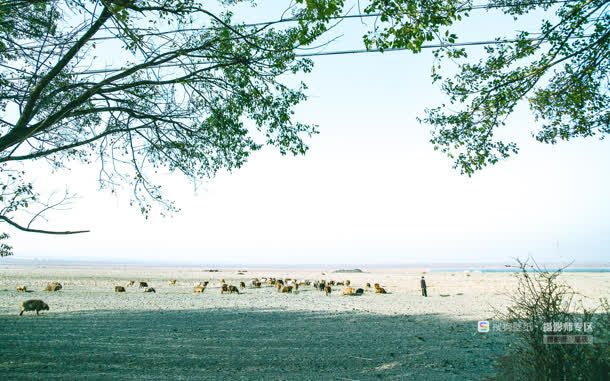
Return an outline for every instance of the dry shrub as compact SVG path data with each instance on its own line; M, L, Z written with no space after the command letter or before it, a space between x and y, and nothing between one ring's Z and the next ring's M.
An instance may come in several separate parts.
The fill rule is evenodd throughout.
M517 290L510 295L511 305L505 312L496 311L498 318L508 323L521 322L529 328L510 333L508 351L498 359L495 379L508 380L608 380L608 358L609 354L608 339L610 309L606 298L600 299L600 305L594 310L585 309L581 303L575 303L576 292L559 278L565 267L553 272L542 270L533 260L524 262L518 261L518 267L521 271L516 274L518 281ZM544 344L544 335L593 335L594 344ZM548 331L548 324L561 323L572 323L592 322L593 332L578 331L558 332ZM546 333L544 323L547 323Z

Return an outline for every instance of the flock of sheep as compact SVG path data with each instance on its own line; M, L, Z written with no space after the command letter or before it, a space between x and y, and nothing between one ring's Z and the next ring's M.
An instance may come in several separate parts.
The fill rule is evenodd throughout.
M139 282L139 288L144 288L144 292L150 292L154 293L156 292L154 288L148 286L147 282ZM121 286L115 286L115 292L126 292L126 291L125 287ZM130 281L127 283L127 287L133 286L135 283L135 281ZM175 280L171 281L170 282L170 286L171 285L175 284Z
M37 299L31 299L21 303L21 307L20 316L26 311L35 311L38 316L40 310L49 310L49 306L41 300ZM58 282L53 282L46 285L45 291L58 291L62 289L62 285ZM28 292L27 287L19 285L16 289L19 292Z
M306 280L300 281L290 278L279 279L273 278L252 278L250 282L250 287L255 288L261 288L263 284L269 287L275 287L278 293L297 293L300 287L307 286L311 286L316 290L323 291L327 296L331 296L333 286L345 286L341 295L352 296L364 295L364 288L358 288L350 287L351 283L349 280L343 281L324 280L312 281ZM26 311L35 311L37 315L42 310L49 310L49 306L41 300L36 299L33 299L22 302L20 316ZM240 294L240 289L246 289L246 284L242 281L239 282L239 287L226 283L225 279L220 279L221 294L232 293ZM193 293L203 293L208 285L209 281L195 283ZM62 289L62 285L58 282L52 282L46 286L45 291L58 291ZM115 286L115 292L119 293L126 292L126 287L130 287L135 285L135 281L131 280L124 286L119 285ZM147 282L139 281L139 288L144 288L144 292L156 292L154 288L149 286ZM377 283L374 284L375 293L386 294L386 290ZM28 292L27 287L19 285L16 290L19 292ZM170 280L169 285L175 287L177 280ZM366 288L370 289L372 284L366 283Z
M361 295L365 292L363 288L355 288L349 287L351 283L347 280L343 282L328 281L322 280L312 282L307 280L301 281L300 282L295 279L289 278L280 279L272 278L252 278L250 282L250 287L255 288L261 288L263 284L276 288L278 293L294 293L298 292L300 286L311 286L315 289L323 291L329 296L332 292L332 286L345 286L342 295L347 295L352 296ZM241 289L246 289L246 284L242 281L239 282L239 287L226 283L225 279L220 279L221 294L227 293L231 294L235 293L239 294ZM193 293L203 293L208 285L209 281L197 282L194 286ZM147 282L139 281L139 287L144 288L144 292L155 292L154 288L148 286ZM374 283L375 293L386 294L386 290L377 283ZM126 292L126 288L122 286L115 286L115 292ZM177 280L170 280L168 285L172 286L176 285ZM128 281L127 287L133 286L136 281ZM370 283L366 283L366 288L371 288Z

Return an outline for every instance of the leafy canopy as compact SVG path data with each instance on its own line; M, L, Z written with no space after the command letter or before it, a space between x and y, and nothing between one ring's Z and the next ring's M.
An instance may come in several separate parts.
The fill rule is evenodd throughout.
M469 62L466 48L451 46L459 38L450 30L456 23L464 22L475 7L472 1L446 0L373 0L365 11L372 14L380 12L377 28L363 37L367 47L383 50L405 48L417 53L425 42L436 40L445 46L435 51L436 61L432 75L434 82L441 82L442 89L449 97L450 105L428 109L421 121L434 127L432 141L435 148L447 154L462 173L471 175L476 171L518 152L517 144L494 139L494 132L503 125L521 100L526 100L540 126L534 137L539 141L553 144L560 140L594 136L602 138L610 132L609 88L610 24L609 2L598 0L556 1L490 0L486 7L496 8L516 19L535 10L547 11L550 20L542 20L538 33L523 31L509 39L497 38L497 44L485 46L485 58L475 62ZM452 77L444 78L438 65L445 58L459 63L458 74Z
M230 170L242 166L252 152L266 145L277 147L282 154L304 154L308 148L303 139L316 133L316 127L293 120L293 107L306 99L304 83L291 86L284 83L286 75L311 71L312 61L295 57L296 50L310 44L326 31L330 18L339 14L343 1L296 1L284 12L298 22L276 27L272 23L251 26L234 22L229 6L243 2L239 0L221 1L217 4L223 11L215 13L196 0L87 0L31 1L14 0L0 2L0 175L3 186L0 196L0 219L21 230L54 233L75 233L46 231L29 226L54 202L42 202L19 163L35 160L44 160L56 167L65 167L73 160L99 164L101 186L113 189L120 184L129 183L133 189L133 201L146 216L154 203L160 203L166 211L176 208L164 198L153 177L160 170L180 172L194 180L213 176L221 169ZM34 216L27 225L15 220L24 216L22 210ZM2 246L2 255L11 250Z

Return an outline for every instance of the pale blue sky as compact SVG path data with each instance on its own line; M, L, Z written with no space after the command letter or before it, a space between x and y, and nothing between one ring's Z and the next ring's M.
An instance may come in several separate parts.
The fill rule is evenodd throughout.
M57 237L11 232L16 257L36 257L182 261L202 263L261 264L351 263L360 265L417 262L510 262L510 257L532 255L540 261L606 261L610 258L609 143L595 139L573 141L552 146L536 143L530 134L537 127L526 106L520 107L499 135L520 143L521 154L467 178L451 168L451 161L432 149L428 127L419 124L414 118L423 115L424 108L437 106L444 100L440 90L430 82L431 53L427 51L417 56L407 52L318 57L313 72L301 78L308 84L310 99L297 108L297 120L319 124L321 133L309 141L311 151L304 157L283 157L270 148L255 154L245 167L229 175L223 174L195 188L178 175L158 179L183 211L167 219L154 214L147 221L128 203L128 188L118 197L97 190L97 168L74 167L71 172L48 175L43 163L34 163L37 183L43 189L68 189L82 195L69 211L51 214L53 225L60 229L92 229L91 234ZM493 38L498 27L506 31L524 28L512 24L509 18L500 18L481 12L460 29L465 41ZM326 50L362 48L359 39L363 32L358 21L348 21L338 29L346 36ZM273 11L261 8L247 20L256 22ZM538 15L527 21L535 25Z

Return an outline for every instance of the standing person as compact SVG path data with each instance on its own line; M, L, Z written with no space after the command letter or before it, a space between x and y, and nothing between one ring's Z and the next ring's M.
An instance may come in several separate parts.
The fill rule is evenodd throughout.
M427 297L427 292L426 283L424 277L425 276L422 276L420 282L422 292L422 296Z

